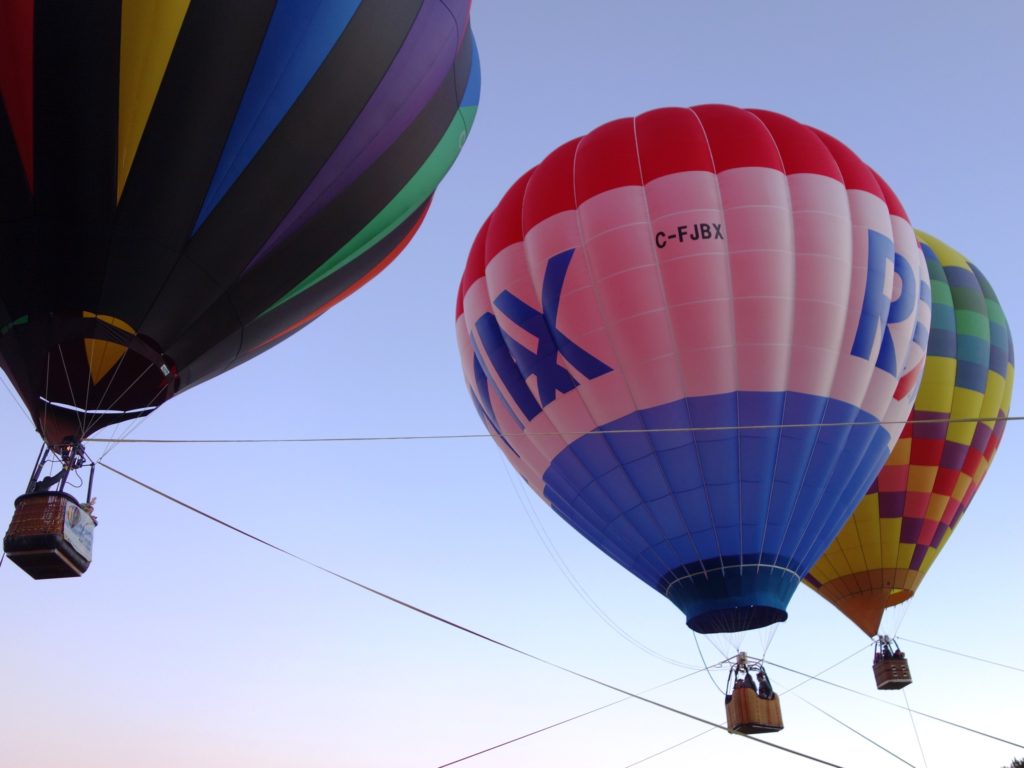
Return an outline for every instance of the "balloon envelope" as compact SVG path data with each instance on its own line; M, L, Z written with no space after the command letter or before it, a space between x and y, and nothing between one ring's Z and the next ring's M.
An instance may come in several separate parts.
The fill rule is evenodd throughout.
M895 398L909 411L924 352L923 258L899 201L875 173L838 141L778 114L712 105L685 109L664 109L610 123L556 150L514 184L482 227L469 256L456 301L457 338L467 384L477 411L514 467L563 519L623 566L677 604L698 632L737 631L783 620L793 591L848 517L888 455L893 437L879 423Z
M454 160L473 121L479 94L479 68L469 24L469 0L257 0L53 3L12 0L0 8L0 362L49 444L147 413L170 396L244 361L291 334L375 275L406 245L423 219L434 189Z
M917 231L928 266L932 292L932 323L925 368L915 406L891 456L848 522L805 579L807 583L838 608L870 637L876 635L885 609L910 599L965 512L990 466L1002 437L1011 400L1014 367L1012 343L1006 318L988 281L970 261L935 237Z

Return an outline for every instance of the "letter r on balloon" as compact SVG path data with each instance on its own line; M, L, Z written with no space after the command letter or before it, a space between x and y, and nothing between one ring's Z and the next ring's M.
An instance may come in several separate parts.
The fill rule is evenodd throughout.
M890 325L905 321L913 312L915 297L912 288L916 280L911 266L905 257L896 251L892 240L879 233L869 229L868 236L868 264L864 300L851 354L864 359L869 359L880 327L883 334L876 366L895 376L898 375L895 348ZM889 261L894 262L894 268L902 283L901 293L887 304L885 289L886 266Z

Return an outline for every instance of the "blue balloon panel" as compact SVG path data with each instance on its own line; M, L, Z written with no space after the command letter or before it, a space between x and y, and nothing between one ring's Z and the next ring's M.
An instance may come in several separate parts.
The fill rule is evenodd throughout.
M728 632L764 626L786 618L785 607L799 583L836 534L888 455L888 435L875 417L848 404L832 399L791 392L741 392L689 398L631 414L576 440L555 458L544 475L545 495L554 509L570 524L629 571L671 599L686 614L688 626L700 632Z

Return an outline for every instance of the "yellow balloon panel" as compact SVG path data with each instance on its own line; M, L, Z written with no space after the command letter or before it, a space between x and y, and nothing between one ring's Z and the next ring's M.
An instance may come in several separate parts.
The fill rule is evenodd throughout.
M988 281L965 257L931 236L917 232L928 263L932 295L932 323L929 336L928 356L915 408L891 456L856 511L805 580L869 635L876 635L884 609L911 596L969 505L999 446L1009 408L1013 377L1013 346L1004 315Z
M137 149L184 18L191 0L133 0L122 4L120 61L118 147L118 179L117 194L120 198Z

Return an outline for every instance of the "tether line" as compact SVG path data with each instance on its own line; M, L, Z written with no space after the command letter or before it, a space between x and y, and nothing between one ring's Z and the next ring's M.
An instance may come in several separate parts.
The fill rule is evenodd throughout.
M283 548L218 518L166 493L103 462L96 463L121 477L240 535L376 596L482 640L555 669L656 707L721 730L727 732L727 727L606 682L520 649L367 585ZM789 753L834 768L844 768L841 765L774 743L743 734L738 734L760 745Z
M750 430L803 429L817 429L833 427L865 427L1022 421L1024 416L1004 416L1000 417L938 418L903 420L817 422L780 424L724 425L651 428L605 429L575 432L541 431L525 433L476 433L405 435L315 437L307 438L236 438L214 439L90 438L91 442L104 443L159 444L250 444L273 443L329 443L485 439L500 437L511 440L550 437L572 438L598 434L607 435L697 433Z

